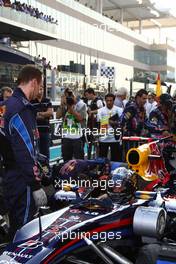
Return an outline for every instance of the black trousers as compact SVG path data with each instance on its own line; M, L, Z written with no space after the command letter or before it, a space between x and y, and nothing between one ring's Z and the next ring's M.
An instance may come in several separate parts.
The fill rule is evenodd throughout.
M44 155L49 159L49 154L50 140L50 136L49 132L40 132L39 135L40 135L39 142L39 147L40 153Z
M62 156L64 161L67 161L73 159L73 158L78 159L84 159L84 155L83 142L82 138L77 139L63 138L62 141L62 147L61 145L62 152Z
M100 142L99 145L99 156L102 157L107 157L108 155L108 151L110 146L111 160L112 161L120 161L118 162L122 161L122 149L120 144L118 143L120 142L116 142L108 143L110 142L103 143L105 142Z
M34 201L31 189L28 185L23 193L18 196L6 196L6 202L8 210L9 216L10 227L9 234L10 239L14 239L13 238L17 230L27 223L32 220L37 211L37 209L35 205L35 201Z

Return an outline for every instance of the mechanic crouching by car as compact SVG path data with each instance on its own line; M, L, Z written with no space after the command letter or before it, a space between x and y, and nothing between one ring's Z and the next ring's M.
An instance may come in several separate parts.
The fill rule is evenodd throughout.
M162 94L159 98L159 101L157 107L150 113L148 122L147 123L148 129L150 132L150 136L167 136L171 131L171 119L173 102L172 97L168 94L164 93L166 94Z
M19 74L18 79L18 88L16 88L12 96L6 102L6 110L4 116L4 125L1 130L0 141L1 149L5 170L5 174L3 180L4 193L9 215L10 225L10 239L14 236L15 232L25 224L33 219L34 214L37 212L37 208L46 204L47 202L47 198L45 193L41 187L41 179L38 166L37 165L37 157L38 151L37 147L38 133L36 126L36 121L34 112L30 101L36 99L41 85L42 85L42 74L40 70L33 66L28 65L24 67Z

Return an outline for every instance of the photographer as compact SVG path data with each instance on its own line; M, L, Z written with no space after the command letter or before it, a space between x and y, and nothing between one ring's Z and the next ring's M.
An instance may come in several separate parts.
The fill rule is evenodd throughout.
M72 91L68 88L66 88L64 92L61 96L61 103L57 110L56 114L56 118L59 119L63 117L63 115L64 117L67 110L66 98L72 95Z
M80 100L78 101L72 92L69 91L68 95L70 95L66 97L66 107L67 107L65 115L63 116L62 137L62 154L64 161L66 161L70 160L74 157L76 159L84 159L84 154L82 136L82 128L85 122L86 118L86 111L87 111L85 103L84 103Z

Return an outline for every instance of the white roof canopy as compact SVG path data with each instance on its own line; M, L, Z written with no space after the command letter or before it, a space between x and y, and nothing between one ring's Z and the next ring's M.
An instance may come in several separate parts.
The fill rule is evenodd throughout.
M139 23L142 23L142 28L161 27L176 27L176 0L74 0L92 9L102 13L103 15L107 16L112 19L129 27L135 29L139 27Z

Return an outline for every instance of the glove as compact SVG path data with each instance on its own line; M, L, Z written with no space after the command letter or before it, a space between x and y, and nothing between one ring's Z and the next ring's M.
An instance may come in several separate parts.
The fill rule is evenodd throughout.
M35 203L36 207L38 208L47 204L47 197L45 192L42 188L33 192L33 196Z

